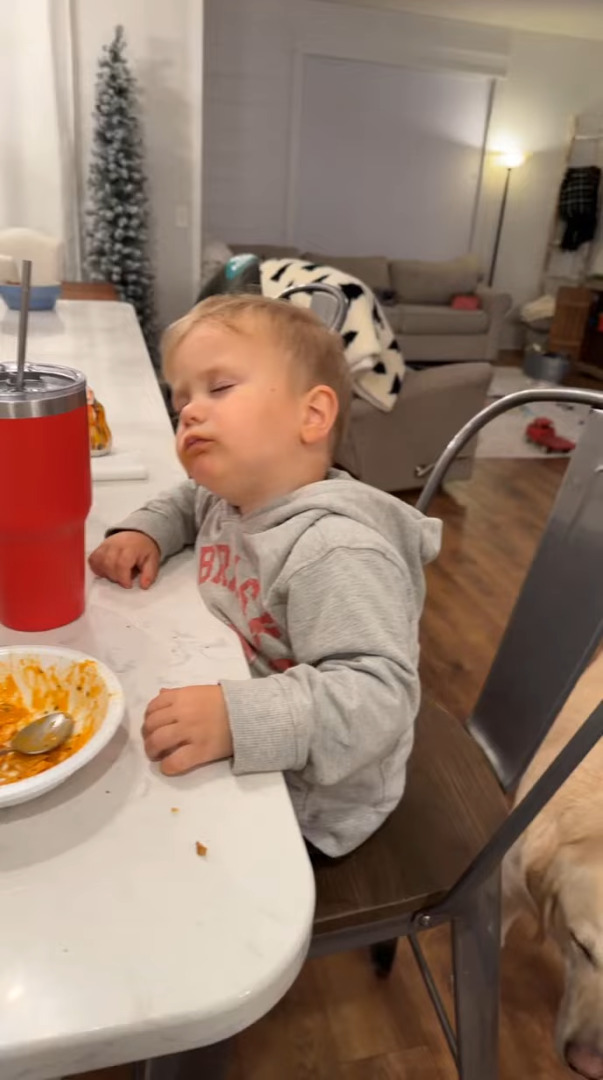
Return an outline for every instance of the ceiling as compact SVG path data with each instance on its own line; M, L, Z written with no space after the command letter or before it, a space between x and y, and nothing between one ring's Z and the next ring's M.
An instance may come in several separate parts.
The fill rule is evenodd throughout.
M603 40L603 0L328 0L332 3L397 10L512 29L568 36L570 37Z

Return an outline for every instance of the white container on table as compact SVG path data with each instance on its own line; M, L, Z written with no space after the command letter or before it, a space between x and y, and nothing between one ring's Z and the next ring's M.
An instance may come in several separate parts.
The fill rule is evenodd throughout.
M69 626L44 634L19 634L0 627L0 644L58 644L87 652L111 666L123 684L127 701L126 725L99 756L60 787L35 801L0 812L0 921L7 932L0 934L0 1077L4 1080L38 1080L206 1045L238 1032L269 1010L293 982L307 952L314 905L313 875L281 775L234 777L228 763L217 763L182 778L166 778L144 758L139 732L145 705L162 687L248 676L236 637L204 609L195 587L190 552L163 566L158 582L147 592L122 590L106 582L89 581L86 616ZM30 315L31 357L79 367L106 408L116 446L141 456L150 473L147 481L98 484L88 525L88 549L100 541L105 528L158 492L182 479L168 420L132 308L115 302L63 301L54 312ZM14 352L16 317L0 310L0 363ZM207 846L207 856L197 856L196 841Z

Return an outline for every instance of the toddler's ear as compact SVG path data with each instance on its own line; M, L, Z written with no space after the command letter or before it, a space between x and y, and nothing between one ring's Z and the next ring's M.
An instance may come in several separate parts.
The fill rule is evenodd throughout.
M319 385L312 388L304 397L301 430L300 434L302 442L307 445L312 445L328 439L337 417L339 409L338 397L332 387Z

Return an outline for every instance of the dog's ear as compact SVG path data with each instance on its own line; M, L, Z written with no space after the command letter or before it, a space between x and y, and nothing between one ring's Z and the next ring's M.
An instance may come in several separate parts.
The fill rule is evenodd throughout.
M526 887L536 907L538 915L538 932L537 937L540 942L544 941L554 921L558 898L550 868L546 871L539 868L530 868L526 874Z

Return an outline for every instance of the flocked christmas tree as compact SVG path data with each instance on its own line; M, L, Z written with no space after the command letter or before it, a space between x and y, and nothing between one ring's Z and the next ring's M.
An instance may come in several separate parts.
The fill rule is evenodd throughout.
M157 342L154 300L154 280L150 257L149 221L150 211L145 171L143 138L139 115L137 85L128 65L123 27L117 26L111 45L105 46L98 66L95 101L93 145L88 180L89 205L87 210L86 247L87 270L91 279L112 282L120 298L133 304L152 359L157 359Z

